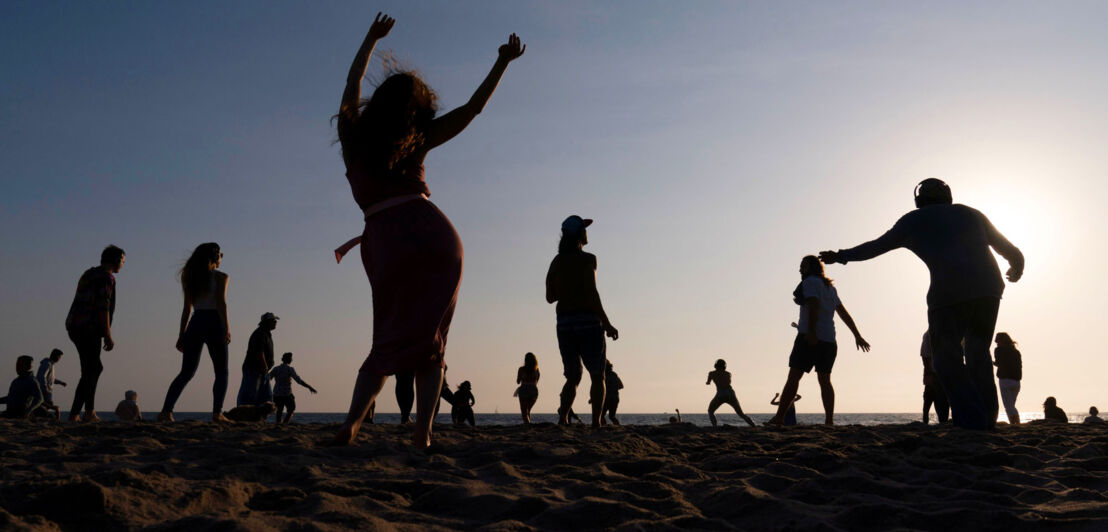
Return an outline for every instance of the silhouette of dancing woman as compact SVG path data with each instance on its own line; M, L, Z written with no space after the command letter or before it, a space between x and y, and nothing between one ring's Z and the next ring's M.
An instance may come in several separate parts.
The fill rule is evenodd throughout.
M528 351L525 355L523 366L519 367L517 373L517 382L518 386L514 394L519 400L522 419L524 424L530 424L530 415L533 407L537 400L538 394L537 383L540 377L536 355Z
M952 422L956 427L988 430L994 426L998 412L997 393L989 353L1001 298L1005 285L990 247L1006 259L1010 266L1006 276L1010 282L1017 282L1023 274L1024 258L1020 250L1004 237L981 212L967 206L953 203L950 187L940 179L930 178L918 183L914 194L917 209L904 215L886 233L874 240L846 250L820 252L821 259L828 264L867 260L901 247L909 249L928 266L931 282L927 296L929 329L934 368L950 402Z
M223 255L217 243L204 243L195 249L179 273L184 299L176 348L183 354L181 371L170 384L158 421L173 421L172 414L175 404L187 383L192 379L198 369L202 348L206 345L215 370L215 381L213 387L213 422L228 422L222 411L228 384L228 345L231 339L227 314L226 291L229 280L227 274L218 271Z
M780 402L776 415L765 423L771 425L782 425L787 411L792 404L802 376L815 368L821 391L821 397L825 412L825 425L833 425L835 395L831 380L831 372L837 353L834 322L836 312L854 335L857 349L868 352L871 347L860 334L851 316L841 302L831 280L826 277L822 264L817 256L809 255L802 258L799 270L802 280L793 293L795 303L801 306L797 334L789 360L789 371L786 382L780 396Z
M586 229L593 221L572 214L562 222L562 236L558 246L558 253L550 265L546 280L546 298L548 303L556 303L557 335L566 381L561 392L561 402L558 411L560 425L568 425L577 388L582 376L582 362L589 373L591 381L590 400L592 407L592 427L599 427L604 404L605 390L606 335L614 340L618 340L618 331L611 324L603 308L596 286L595 274L597 265L596 257L581 248L588 243Z
M719 358L715 363L714 370L709 373L705 384L708 385L715 382L717 391L715 396L710 402L708 409L708 416L713 426L717 426L717 420L715 415L715 411L724 404L730 405L735 410L736 414L751 426L755 426L754 422L748 416L744 414L741 408L731 384L731 373L726 370L726 362Z
M428 200L429 190L425 182L423 161L429 151L456 136L483 110L509 63L523 54L525 48L514 33L500 49L491 71L466 104L436 119L436 95L414 72L396 72L385 79L367 101L360 100L361 82L376 42L387 35L396 21L378 13L351 65L337 118L338 135L352 193L366 220L363 234L336 250L336 259L361 242L361 258L373 292L373 345L358 374L347 419L334 437L333 444L351 444L388 375L409 371L415 372L417 417L412 443L420 449L430 445L433 414L443 378L444 352L462 273L463 251L459 237L447 217Z

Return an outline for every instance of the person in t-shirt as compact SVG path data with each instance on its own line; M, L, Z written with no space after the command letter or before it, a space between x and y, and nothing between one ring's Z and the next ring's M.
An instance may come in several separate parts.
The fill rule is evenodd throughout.
M54 348L47 358L42 359L36 376L39 386L43 393L44 399L42 407L47 410L53 410L60 418L60 409L53 403L53 385L57 384L61 386L66 386L65 382L55 378L54 366L61 360L63 353L60 349Z
M267 374L274 368L274 344L271 332L276 328L279 318L271 312L262 313L257 329L250 335L246 354L242 367L242 379L236 401L236 405L260 405L271 400L272 392Z
M1022 361L1021 354L1009 334L1005 332L996 333L995 341L997 346L994 352L994 364L997 368L996 373L1001 397L1009 423L1014 425L1020 423L1019 413L1015 405L1016 400L1020 390L1020 382L1022 378Z
M77 350L80 362L81 374L74 395L74 400L68 417L69 421L81 421L92 422L99 421L94 405L96 389L103 367L101 360L101 347L105 351L111 351L115 345L112 333L112 321L116 304L116 282L114 274L118 274L126 259L124 250L114 245L109 245L101 252L100 265L86 270L79 279L75 295L65 321L67 333ZM81 417L82 409L86 414Z
M125 398L118 403L115 412L120 421L141 421L141 411L137 402L137 392L131 390L125 391Z
M6 404L7 408L2 417L14 419L27 418L43 404L43 396L32 370L33 358L25 355L17 357L16 366L17 378L13 380L9 388L8 395L0 399L0 404Z
M826 425L833 425L834 404L835 396L831 381L831 372L837 353L834 320L836 312L853 334L858 349L868 353L870 346L860 334L851 316L840 300L831 280L826 277L822 263L818 257L811 255L803 257L799 269L802 280L793 293L794 302L801 307L797 334L789 360L789 373L782 392L777 412L766 425L784 425L784 417L796 394L801 377L815 368L820 386Z
M269 372L268 377L274 380L275 384L273 394L273 401L276 407L276 424L289 424L296 409L295 398L292 391L291 384L293 380L310 390L312 394L318 393L315 389L301 379L291 365L293 355L290 351L282 355L282 364L274 368ZM281 416L283 409L288 410L282 422Z
M1069 419L1064 410L1057 406L1057 402L1055 397L1049 395L1043 403L1044 411L1044 419L1048 421L1064 423L1068 423Z
M924 386L923 399L923 410L922 421L925 425L929 423L931 406L934 404L936 415L940 424L948 422L949 416L949 403L941 384L934 370L930 338L930 333L925 331L923 335L920 351L921 359L923 366L923 382Z

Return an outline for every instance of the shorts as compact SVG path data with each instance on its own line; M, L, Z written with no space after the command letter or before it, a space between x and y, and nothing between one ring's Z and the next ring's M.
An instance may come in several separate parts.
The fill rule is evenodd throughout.
M793 369L799 369L808 374L814 367L817 373L831 373L837 354L837 343L820 341L814 346L809 346L804 334L798 334L794 342L793 348L789 358L788 366Z
M287 396L276 396L272 398L277 408L279 409L283 408L289 412L295 411L296 407L295 397L291 395Z
M568 379L579 379L582 375L582 364L590 374L603 378L606 359L606 345L604 337L604 330L598 318L590 314L574 314L558 316L557 336L564 369L564 376Z

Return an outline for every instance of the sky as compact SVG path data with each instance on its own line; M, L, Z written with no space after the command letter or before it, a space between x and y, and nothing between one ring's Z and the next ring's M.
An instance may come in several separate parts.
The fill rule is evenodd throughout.
M624 383L622 412L704 412L715 390L703 383L716 358L726 359L745 412L760 413L784 382L799 309L791 300L802 255L855 245L879 236L912 207L912 186L931 175L949 182L956 201L980 209L1027 256L1025 276L1005 291L996 330L1009 332L1024 355L1019 409L1036 412L1048 394L1072 414L1108 402L1102 318L1088 306L1108 296L1102 280L1108 134L1107 5L1099 2L926 2L671 3L639 2L380 2L0 3L0 279L0 375L13 376L16 356L45 357L54 346L66 352L56 375L71 384L54 392L63 410L70 405L80 366L63 324L79 276L110 242L127 250L113 328L117 348L105 354L96 407L107 411L132 388L144 410L157 411L182 359L174 347L181 307L177 271L196 244L215 240L223 247L232 338L228 408L237 392L246 342L263 311L282 317L274 336L278 355L291 350L298 373L321 393L296 389L301 411L345 412L356 375L371 345L372 293L356 256L337 265L331 250L362 230L361 215L350 194L332 123L351 60L378 10L398 21L369 66L365 94L382 78L385 54L420 73L438 93L442 112L465 102L491 67L499 46L515 31L528 49L512 64L485 110L462 134L429 154L425 165L432 199L452 220L465 245L465 273L447 350L448 382L472 381L477 412L518 412L514 377L526 351L537 354L542 375L536 412L554 412L562 380L553 306L545 303L543 279L556 250L561 220L571 213L594 219L587 250L597 255L599 292L621 339L608 343L608 355ZM908 251L898 250L870 261L826 269L873 351L856 351L842 322L834 377L837 412L918 412L921 404L920 336L926 328L927 268ZM206 355L176 410L210 410L212 365ZM821 412L816 378L801 381L799 412ZM396 412L391 381L380 397L378 412ZM575 407L587 411L583 389Z

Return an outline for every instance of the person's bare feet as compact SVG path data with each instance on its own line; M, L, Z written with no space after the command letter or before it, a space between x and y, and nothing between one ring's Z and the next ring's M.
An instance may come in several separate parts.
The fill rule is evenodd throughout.
M331 440L324 442L324 445L329 446L345 446L353 444L360 427L361 426L349 423L344 423L335 434Z
M101 421L99 417L93 412L87 412L84 417L79 421L82 423L95 423Z
M225 417L222 412L215 412L212 416L212 423L231 423L231 420Z
M158 422L167 422L171 423L175 421L173 417L172 412L167 412L163 411L158 414L157 419Z
M765 426L769 426L780 427L784 426L783 421L781 417L775 415L774 417L762 423Z
M70 413L67 419L68 422L77 423L81 422L81 417L79 413Z
M421 427L416 427L413 432L412 443L415 448L420 450L428 448L431 444L431 435L430 431Z

